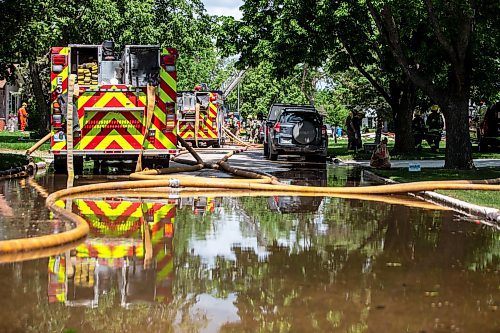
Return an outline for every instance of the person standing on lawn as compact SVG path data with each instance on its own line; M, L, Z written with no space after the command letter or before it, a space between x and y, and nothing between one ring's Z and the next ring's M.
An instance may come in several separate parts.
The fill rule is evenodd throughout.
M439 148L439 144L441 140L442 133L444 126L444 124L442 116L437 105L433 105L431 108L431 112L427 118L426 124L428 128L427 140L433 152L438 152Z
M345 126L347 134L348 140L347 150L349 151L352 150L356 150L356 131L355 127L353 123L353 119L354 117L353 112L349 112L349 113L345 121Z
M422 141L424 140L427 130L425 123L422 117L421 112L420 110L416 110L412 122L412 131L414 139L415 148L420 151L422 148Z
M25 131L26 126L27 124L27 120L28 116L26 108L27 107L27 103L25 102L23 102L21 107L18 110L18 117L21 131Z

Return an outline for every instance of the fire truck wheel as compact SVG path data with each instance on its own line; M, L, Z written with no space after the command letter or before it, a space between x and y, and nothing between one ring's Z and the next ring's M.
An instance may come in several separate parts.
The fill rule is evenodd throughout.
M55 174L66 174L67 172L67 160L65 156L55 156L54 159L53 165Z
M143 163L142 164L143 168L153 169L158 168L156 169L163 168L168 168L169 164L169 157L167 158L159 158L147 159L143 159Z
M57 174L67 174L67 160L66 156L55 156L54 161L54 172ZM74 156L73 159L74 174L79 175L83 174L83 157L81 156Z
M74 156L74 174L77 175L82 175L83 173L83 167L84 161L83 156Z

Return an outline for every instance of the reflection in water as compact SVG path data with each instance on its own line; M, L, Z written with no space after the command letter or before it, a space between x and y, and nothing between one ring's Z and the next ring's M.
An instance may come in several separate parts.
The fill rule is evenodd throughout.
M493 332L500 329L499 302L500 239L494 230L456 220L452 212L425 210L381 203L335 198L315 198L312 209L303 201L284 199L299 203L291 210L269 209L270 197L215 198L197 197L158 201L118 198L83 199L72 201L72 210L85 218L91 226L91 233L87 240L72 250L47 259L1 265L0 270L0 332L59 332L70 329L76 332L207 332L274 331L327 332ZM289 182L308 181L307 172L288 176ZM331 186L332 173L327 170L326 177L319 177L319 182L327 182ZM334 174L338 182L348 181L344 173Z
M119 294L121 306L127 308L134 304L157 301L168 302L172 300L171 285L173 271L172 238L176 204L175 200L163 203L155 202L105 199L101 200L75 200L72 204L72 210L84 218L90 225L90 234L87 240L70 253L49 258L49 285L48 292L49 302L62 302L69 306L77 306L98 307L100 296L109 294L115 287Z

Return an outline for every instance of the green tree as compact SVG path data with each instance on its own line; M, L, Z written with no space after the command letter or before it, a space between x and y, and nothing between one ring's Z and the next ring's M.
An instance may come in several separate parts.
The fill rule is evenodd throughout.
M0 2L0 17L4 23L0 28L0 33L5 41L0 44L0 67L4 77L7 68L16 63L26 83L25 91L34 98L36 109L31 119L39 118L44 120L40 126L43 130L48 128L48 112L49 70L48 56L50 47L72 44L99 44L106 40L114 40L118 49L127 44L158 44L178 48L181 55L178 65L179 89L191 89L197 83L211 79L216 62L216 55L213 43L212 30L217 22L206 13L201 0L148 0L144 1L132 0L85 0L77 2L64 2L49 0L26 1L7 0Z
M373 90L378 93L393 110L393 117L396 128L396 150L405 151L413 149L411 130L411 119L414 103L415 90L412 84L398 68L389 52L383 48L380 35L373 29L368 9L357 2L346 3L322 1L271 1L247 0L243 8L244 12L243 21L239 25L232 23L225 30L238 34L234 37L233 42L242 55L241 62L250 65L260 62L271 62L276 74L281 76L286 75L299 63L304 68L311 67L326 66L330 75L337 72L344 72L351 67L356 68L363 77L373 86ZM372 104L371 100L363 101L360 105Z
M243 7L243 20L236 29L232 26L227 29L238 32L233 41L241 53L243 63L253 65L259 62L271 62L277 73L287 72L299 62L315 67L322 66L325 61L332 62L337 70L343 71L350 65L358 69L392 108L397 134L397 150L408 150L411 146L411 112L416 103L419 88L431 102L441 104L447 123L447 135L446 166L452 168L469 168L473 166L471 158L471 145L468 136L468 121L467 106L471 87L494 97L498 73L498 45L499 9L498 2L490 1L474 3L464 0L453 1L449 6L445 3L391 1L305 1L283 0L275 1L247 0Z
M449 2L442 2L427 0L421 2L385 1L366 1L379 32L384 37L389 49L401 68L416 86L421 89L431 100L440 105L445 117L447 139L445 167L467 169L473 167L472 152L468 129L468 105L474 78L473 72L482 68L494 68L494 75L498 75L500 69L498 65L498 37L494 39L486 37L486 30L489 35L498 36L500 24L499 18L500 6L497 1L485 1L477 2L466 0L457 0ZM426 52L412 52L411 45L406 37L407 30L425 26L422 30L427 35L418 41L420 49ZM487 51L494 52L488 55L480 55L485 51L478 49L485 37L489 41ZM478 67L477 60L484 64ZM483 73L486 78L492 74ZM477 85L484 86L484 81Z

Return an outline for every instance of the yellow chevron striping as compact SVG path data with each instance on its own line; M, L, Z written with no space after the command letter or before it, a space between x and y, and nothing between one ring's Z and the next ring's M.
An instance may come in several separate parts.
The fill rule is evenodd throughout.
M115 130L113 129L108 135L104 137L100 143L95 147L95 150L105 150L114 140L121 148L122 149L127 150L131 150L135 148L122 136Z
M57 82L59 77L61 77L63 83L66 79L67 80L69 73L68 66L64 68L63 71L58 74L51 82L51 91L55 91L58 85ZM63 95L65 92L66 94L67 88L62 91Z
M154 114L162 123L166 123L166 112L163 112L156 104L154 110Z
M174 269L173 260L170 260L167 265L165 265L158 273L157 271L156 280L158 282L160 282L166 278L173 270Z
M99 201L94 201L97 207L103 212L104 212L107 217L115 217L115 219L118 217L123 215L133 204L132 202L124 201L120 202L118 206L115 208L111 208L110 203L105 201ZM136 210L131 214L128 215L131 216L136 217L140 217L142 216L142 212L140 210L140 206L138 206Z
M64 150L66 146L66 141L62 141L64 142L55 142L51 149L57 151Z

